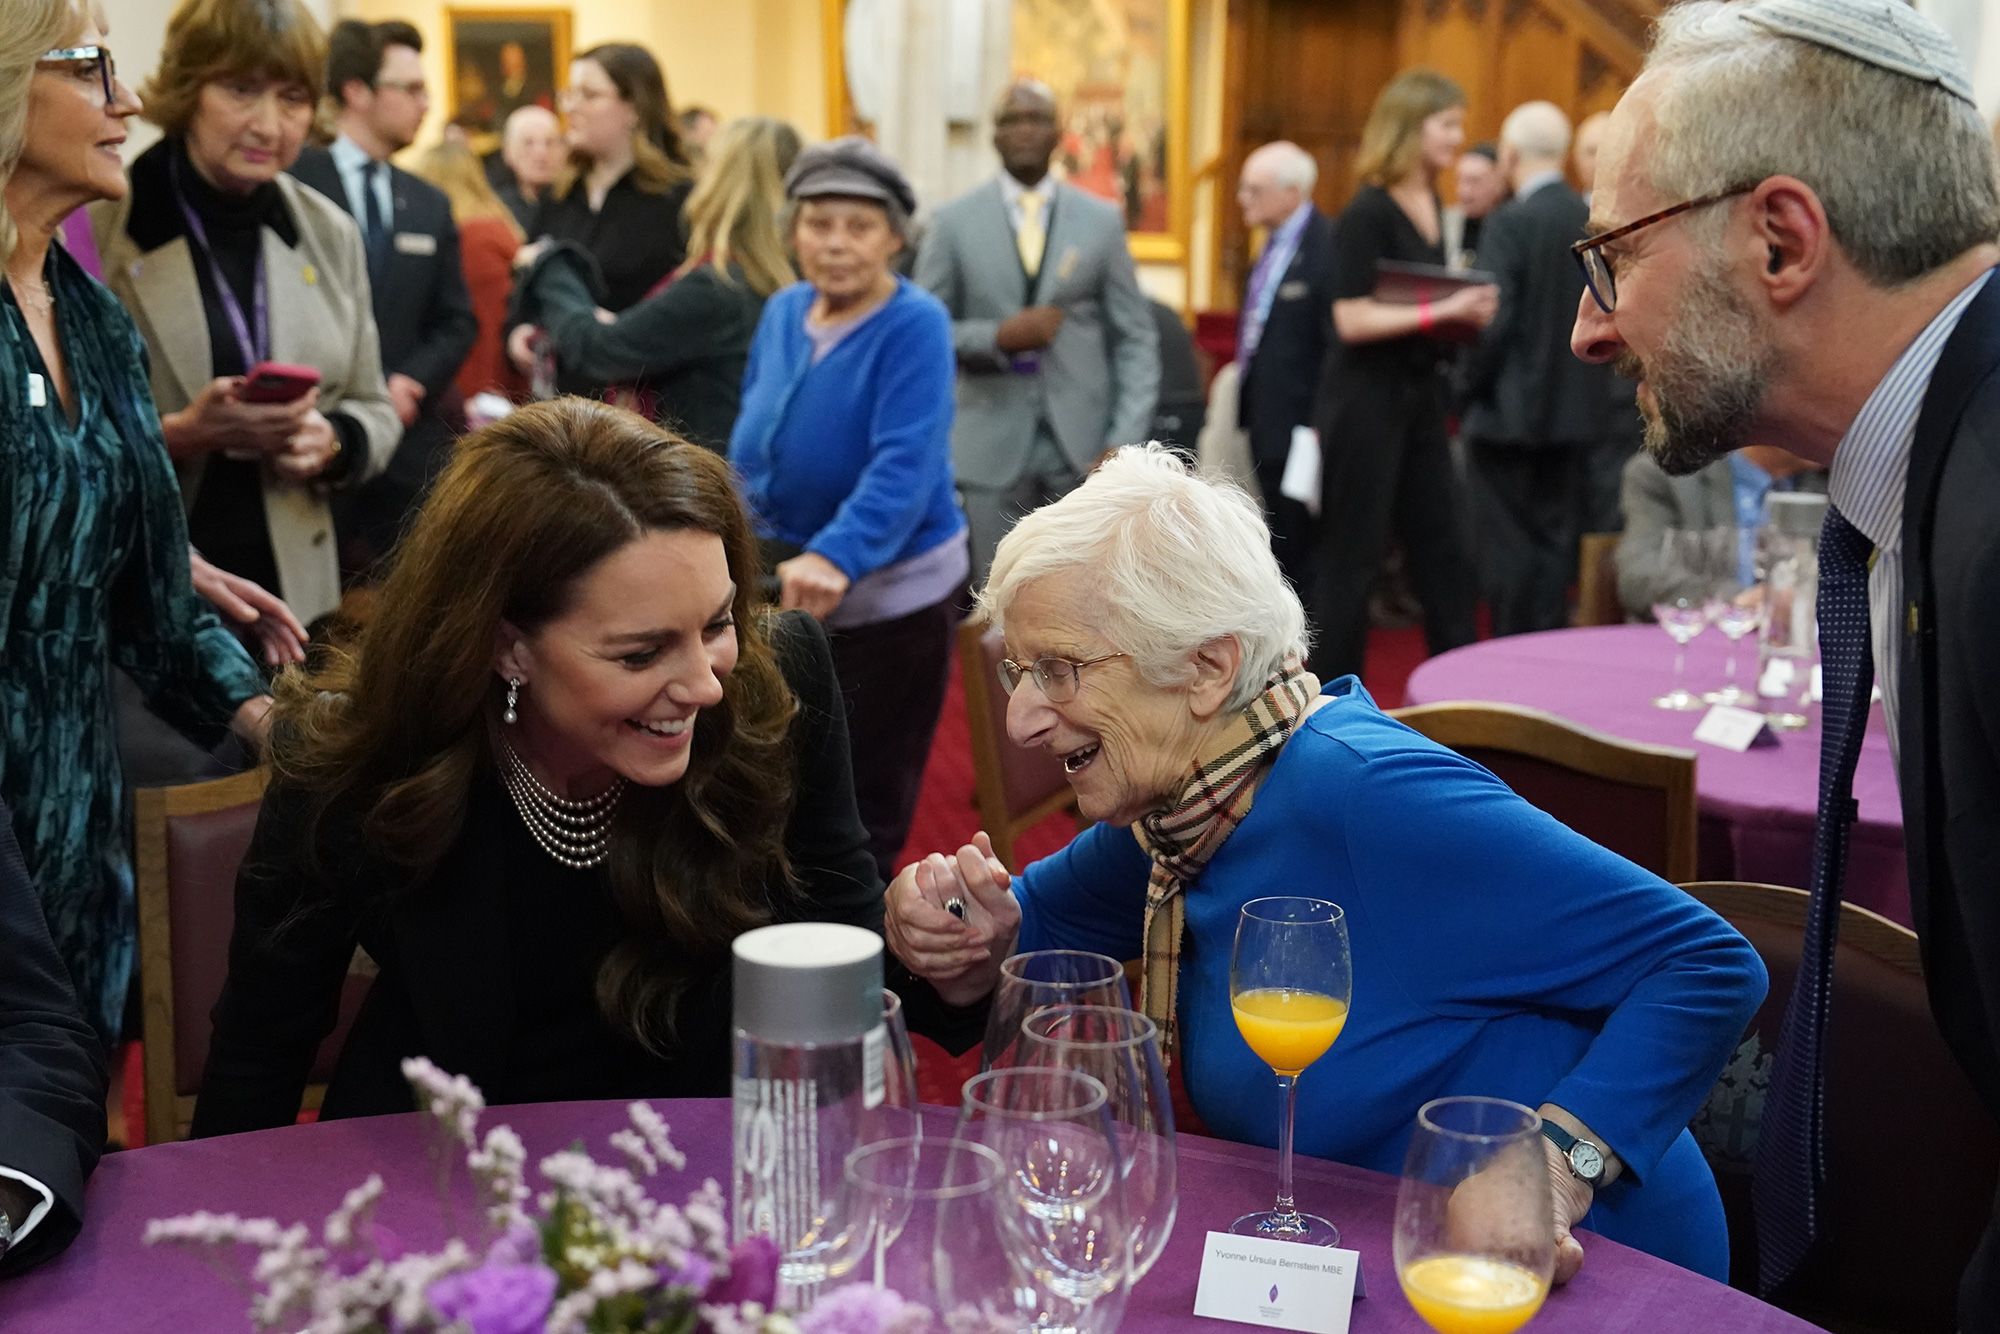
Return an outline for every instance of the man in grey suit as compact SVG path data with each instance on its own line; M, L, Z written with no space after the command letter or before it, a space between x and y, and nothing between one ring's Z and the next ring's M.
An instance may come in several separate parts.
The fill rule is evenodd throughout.
M1773 491L1826 491L1826 475L1806 460L1774 446L1748 446L1685 476L1670 476L1648 451L1637 452L1624 467L1621 500L1624 522L1615 556L1620 601L1630 616L1649 620L1653 604L1698 592L1702 577L1666 549L1665 534L1670 530L1736 529L1740 533L1753 531L1760 523L1767 497ZM1751 571L1740 571L1739 582L1747 585L1755 579Z
M1047 86L1026 81L1009 88L995 112L994 143L1004 169L1000 177L937 210L917 258L915 279L942 300L951 315L959 369L953 451L961 502L970 522L974 583L983 581L1000 538L1019 516L1072 490L1106 448L1145 439L1159 392L1158 337L1128 250L1122 216L1115 206L1050 177L1048 166L1060 137L1056 103Z

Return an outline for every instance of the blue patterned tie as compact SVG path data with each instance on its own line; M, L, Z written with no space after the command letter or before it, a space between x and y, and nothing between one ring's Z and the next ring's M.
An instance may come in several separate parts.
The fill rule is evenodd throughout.
M372 160L363 167L364 235L365 250L372 284L379 289L385 278L391 247L390 227L381 207L377 186L383 164Z
M1784 1015L1756 1153L1753 1189L1761 1291L1768 1295L1791 1276L1806 1257L1819 1231L1817 1196L1824 1174L1824 1056L1843 871L1856 805L1851 795L1855 766L1866 729L1874 672L1870 643L1868 581L1872 542L1831 506L1824 517L1819 547L1818 634L1822 665L1821 762L1810 902L1795 984Z
M1262 299L1265 288L1271 277L1270 271L1278 239L1278 230L1273 228L1253 269L1247 288L1242 313L1238 344L1237 361L1247 367L1259 344L1267 313Z

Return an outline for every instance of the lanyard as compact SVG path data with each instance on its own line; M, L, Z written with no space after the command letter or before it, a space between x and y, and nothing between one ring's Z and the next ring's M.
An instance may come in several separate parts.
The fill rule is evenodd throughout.
M269 357L268 293L261 251L261 235L253 264L253 309L254 327L247 321L239 300L216 260L199 217L181 189L178 160L171 160L170 170L175 196L190 237L205 259L214 286L239 348L245 372Z

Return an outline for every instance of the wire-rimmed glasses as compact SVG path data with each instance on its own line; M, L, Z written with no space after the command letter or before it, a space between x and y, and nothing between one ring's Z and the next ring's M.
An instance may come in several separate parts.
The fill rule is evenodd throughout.
M1081 669L1130 655L1123 652L1112 652L1081 660L1071 660L1056 656L1044 656L1027 663L1002 658L996 666L1005 693L1012 695L1023 680L1031 677L1037 687L1050 702L1059 703L1073 699L1080 687Z

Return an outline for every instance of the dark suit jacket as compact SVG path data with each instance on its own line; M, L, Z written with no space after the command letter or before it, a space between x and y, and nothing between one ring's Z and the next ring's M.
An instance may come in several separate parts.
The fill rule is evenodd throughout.
M1569 247L1585 233L1588 206L1570 186L1558 180L1508 202L1486 219L1479 238L1478 267L1497 275L1501 288L1498 314L1470 353L1463 431L1468 439L1525 445L1590 443L1602 438L1610 367L1582 362L1569 349L1582 283Z
M51 943L38 894L28 876L14 834L11 812L0 802L0 1165L34 1178L54 1193L54 1205L29 1237L0 1261L0 1276L16 1272L55 1255L74 1239L82 1222L84 1183L98 1161L105 1137L107 1076L102 1049L91 1027L81 1016L66 970Z
M1247 367L1239 393L1239 424L1247 431L1253 463L1282 467L1289 451L1292 429L1310 423L1320 376L1332 335L1334 221L1315 208L1310 214L1299 243L1279 282L1255 353Z
M1989 1108L2000 1118L2000 697L1993 686L2000 661L2000 413L2000 272L1967 309L1943 352L1925 395L1910 462L1903 525L1905 628L1900 658L1899 768L1913 908L1934 1013L1944 1036Z

